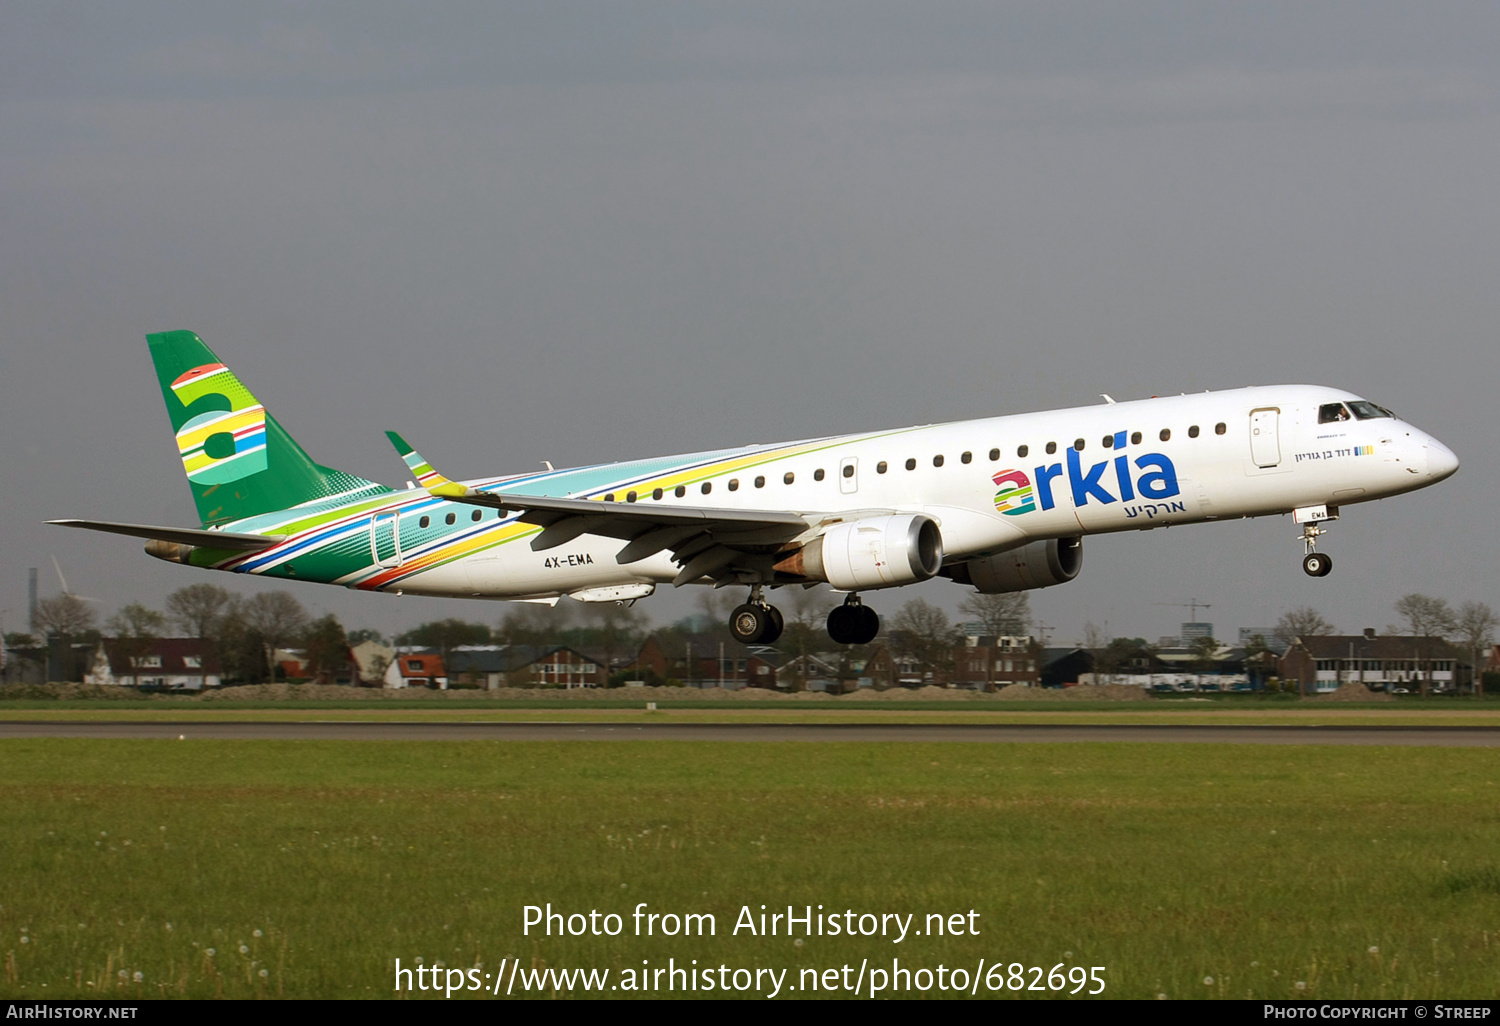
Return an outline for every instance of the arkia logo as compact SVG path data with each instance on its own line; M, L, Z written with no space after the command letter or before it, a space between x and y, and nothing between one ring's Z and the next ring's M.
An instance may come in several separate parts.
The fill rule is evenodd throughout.
M1020 515L1037 509L1049 510L1055 507L1054 484L1057 478L1066 476L1069 496L1075 509L1092 503L1107 505L1120 501L1133 501L1138 497L1148 499L1165 499L1181 493L1174 465L1168 457L1159 453L1148 453L1134 459L1123 455L1083 468L1077 450L1069 448L1066 458L1066 475L1062 464L1056 463L1036 467L1030 475L1020 470L1008 470L994 476L993 480L999 489L994 498L996 511L1008 515ZM1106 482L1106 475L1113 467L1113 482ZM1118 493L1110 490L1111 483Z
M1023 471L1011 470L997 475L992 479L999 488L994 500L997 511L1007 515L1017 515L1032 511L1036 508L1034 493L1030 479Z

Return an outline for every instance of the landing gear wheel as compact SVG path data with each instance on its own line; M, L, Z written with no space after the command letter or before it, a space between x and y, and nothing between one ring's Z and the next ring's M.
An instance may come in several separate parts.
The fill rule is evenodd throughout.
M880 628L880 619L873 610L860 604L846 603L831 610L828 619L828 632L831 639L838 644L867 644L875 638Z
M1306 554L1302 562L1304 571L1308 576L1318 577L1327 576L1331 570L1332 562L1330 557L1321 553L1314 552Z
M831 640L837 644L854 644L858 630L857 609L862 608L848 605L841 605L834 608L829 614L827 622L827 630Z
M782 634L784 626L784 618L780 611L774 606L763 607L768 617L768 624L759 640L760 644L767 645L774 644Z
M729 624L734 639L746 645L759 643L773 623L767 607L747 603L736 608L731 615Z

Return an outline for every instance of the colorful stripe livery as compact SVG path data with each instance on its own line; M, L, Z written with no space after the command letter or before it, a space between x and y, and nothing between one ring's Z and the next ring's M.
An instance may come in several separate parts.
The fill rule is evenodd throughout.
M171 383L171 390L189 412L203 400L214 406L215 399L229 402L229 410L213 409L195 414L178 429L176 436L180 454L189 479L195 483L211 485L235 481L267 469L265 409L225 365L215 362L190 369Z

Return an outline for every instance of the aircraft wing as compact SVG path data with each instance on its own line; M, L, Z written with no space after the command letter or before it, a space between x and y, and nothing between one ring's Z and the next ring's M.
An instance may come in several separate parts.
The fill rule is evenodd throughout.
M774 561L774 553L788 542L808 532L816 521L790 511L756 511L642 502L633 503L486 492L451 480L438 473L395 432L386 433L426 491L437 497L518 514L518 520L544 528L531 542L532 550L541 551L562 545L584 534L601 535L629 542L616 557L619 563L628 564L668 550L682 569L673 582L679 586L708 576L718 582L734 582L739 569Z
M284 540L284 536L246 534L208 530L70 519L48 521L49 524L86 529L195 546L234 551L257 551L273 547Z

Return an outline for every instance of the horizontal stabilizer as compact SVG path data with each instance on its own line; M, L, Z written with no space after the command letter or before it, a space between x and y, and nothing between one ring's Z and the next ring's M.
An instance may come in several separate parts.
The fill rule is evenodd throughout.
M257 551L273 547L283 541L283 536L245 534L207 530L69 519L46 522L55 525L73 527L215 549L239 551Z

